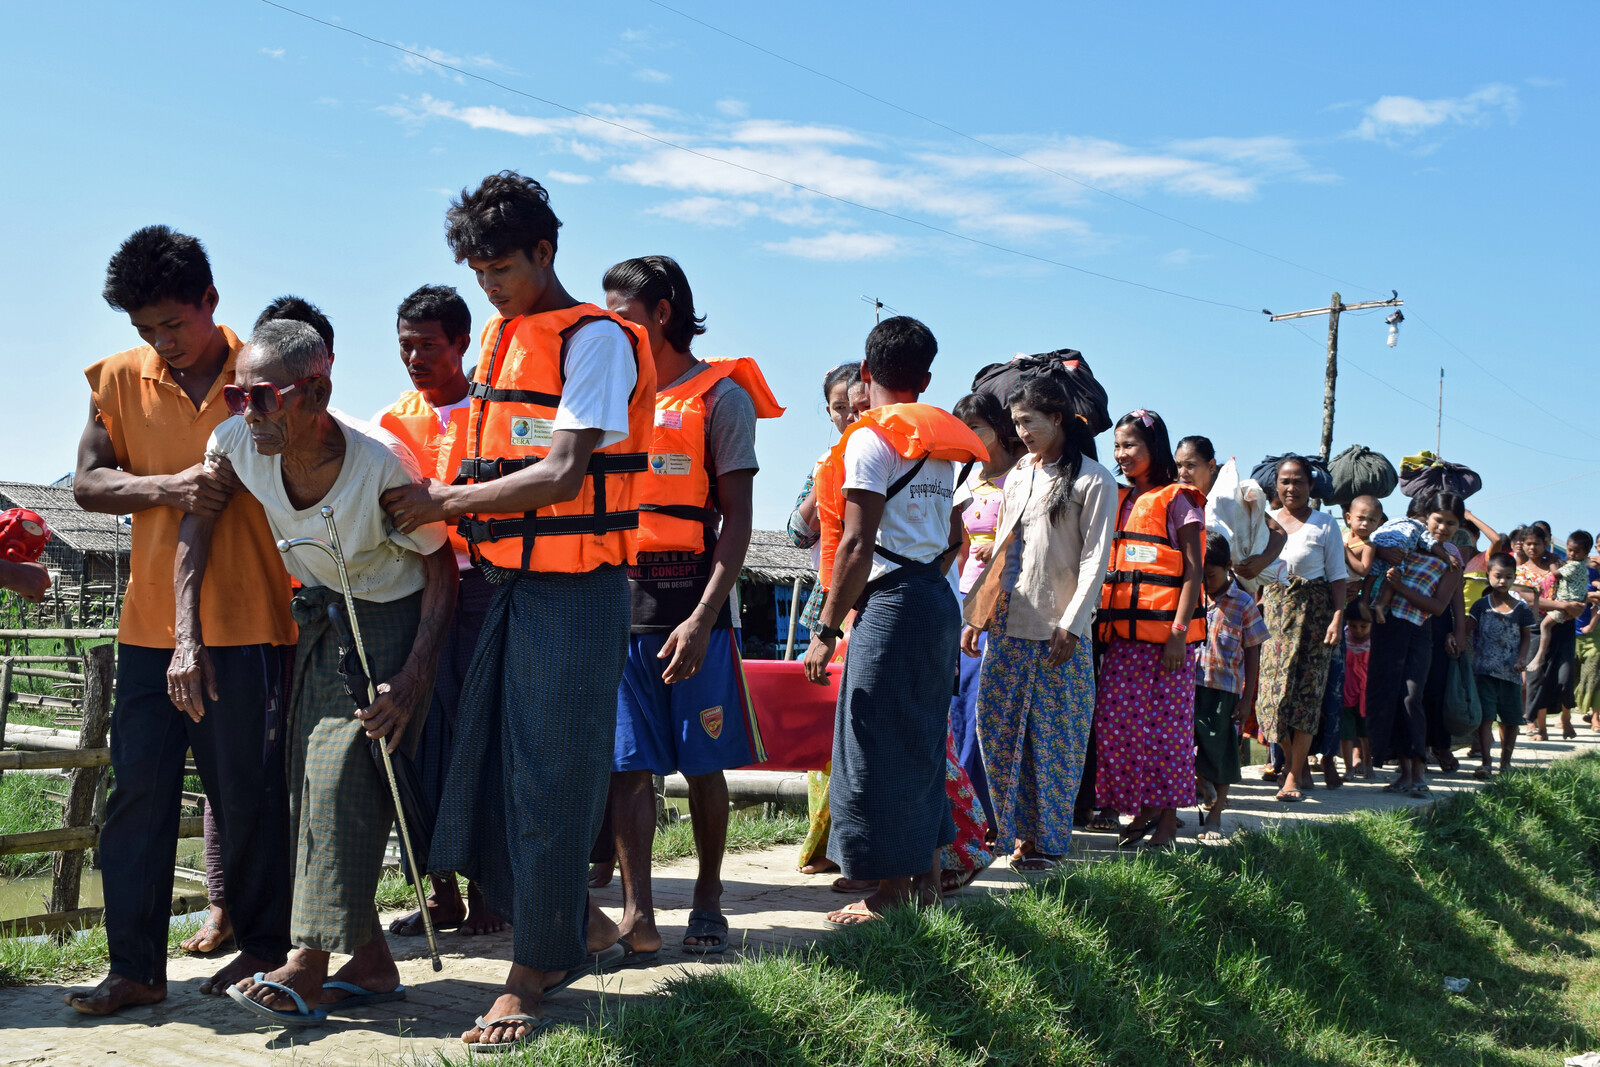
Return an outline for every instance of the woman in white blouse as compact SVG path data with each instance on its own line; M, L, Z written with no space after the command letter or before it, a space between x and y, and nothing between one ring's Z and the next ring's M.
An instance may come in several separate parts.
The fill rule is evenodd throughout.
M1029 450L1006 479L992 561L966 601L963 646L969 655L977 653L980 632L988 631L975 715L999 841L1014 841L1013 868L1027 871L1049 870L1067 850L1096 700L1089 629L1108 564L1118 491L1110 472L1096 461L1094 441L1083 421L1073 414L1066 394L1053 380L1041 377L1025 381L1008 401L1019 437Z
M1264 616L1271 634L1261 654L1257 717L1265 740L1281 745L1287 758L1278 801L1300 801L1306 781L1307 754L1322 725L1324 693L1335 648L1342 639L1342 619L1347 572L1341 531L1331 517L1310 507L1311 464L1300 456L1285 456L1278 465L1276 488L1281 507L1272 516L1288 534L1279 560L1262 575L1275 583L1264 589Z

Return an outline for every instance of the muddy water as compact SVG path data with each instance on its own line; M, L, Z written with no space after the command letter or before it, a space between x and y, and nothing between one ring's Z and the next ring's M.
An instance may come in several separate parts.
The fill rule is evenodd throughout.
M41 874L12 879L0 878L0 920L40 914L48 912L52 875L47 871ZM86 866L82 874L79 907L98 907L103 905L101 872ZM203 868L203 843L197 839L179 841L178 865L198 870ZM179 892L193 893L204 888L181 877L174 883Z

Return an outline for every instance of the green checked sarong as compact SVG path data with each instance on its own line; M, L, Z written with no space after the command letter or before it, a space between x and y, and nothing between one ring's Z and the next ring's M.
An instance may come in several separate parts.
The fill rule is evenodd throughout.
M388 781L370 753L368 740L338 674L338 642L326 613L328 603L344 604L341 593L324 587L308 587L293 599L294 617L299 626L290 705L288 767L291 831L296 843L290 935L296 947L350 954L381 933L374 897L395 815ZM361 635L375 683L399 673L412 649L421 613L422 592L391 603L356 601ZM422 691L403 740L402 750L413 751L431 700L431 684Z

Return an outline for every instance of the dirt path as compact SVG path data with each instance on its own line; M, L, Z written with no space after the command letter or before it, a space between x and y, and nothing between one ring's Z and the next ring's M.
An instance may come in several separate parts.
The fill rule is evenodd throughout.
M224 998L201 996L197 986L221 961L182 958L169 963L170 997L162 1004L98 1021L79 1016L61 1003L62 985L42 985L0 991L0 1066L35 1064L65 1067L167 1067L174 1064L248 1065L269 1064L375 1065L443 1049L459 1055L458 1034L492 1003L505 973L510 946L508 936L470 938L451 932L441 936L445 970L434 975L419 940L390 938L410 994L406 1002L357 1010L320 1028L286 1031L257 1027L258 1020ZM549 1004L558 1019L581 1021L597 1009L648 999L663 980L704 967L729 965L743 956L771 948L805 945L827 934L824 913L848 900L828 891L829 878L804 876L795 871L793 846L729 857L725 870L725 907L733 926L733 946L722 960L689 957L676 947L686 921L694 870L692 858L656 871L657 918L668 943L658 966L583 981ZM1333 791L1317 788L1296 806L1273 802L1274 790L1249 771L1223 824L1227 832L1334 818L1359 808L1415 807L1420 803L1379 793L1385 775ZM1600 747L1600 735L1581 726L1577 742L1520 743L1516 763L1525 767ZM1088 861L1116 854L1113 836L1080 834L1074 840L1074 856ZM1022 883L1002 862L964 892L1003 891ZM1436 797L1480 785L1464 770L1433 780ZM613 915L621 902L616 883L597 894ZM1197 819L1190 808L1180 840L1192 845Z

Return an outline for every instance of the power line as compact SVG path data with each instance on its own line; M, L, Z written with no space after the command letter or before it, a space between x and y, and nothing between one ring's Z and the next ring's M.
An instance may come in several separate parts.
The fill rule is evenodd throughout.
M395 43L383 40L345 25L328 21L271 0L260 0L263 4L325 27L416 58L440 68L573 115L597 122L690 155L771 180L780 184L863 211L869 212L981 247L1105 280L1198 303L1254 314L1254 308L1185 293L1094 270L1003 245L879 207L872 206L682 144L621 122L533 94Z
M1494 502L1531 493L1575 481L1592 477L1600 473L1600 468L1595 469L1578 475L1533 487L1485 498L1484 503Z
M835 84L854 93L976 144L1118 202L1222 242L1340 284L1373 292L1382 292L1328 274L1181 219L1087 182L1068 173L1055 169L1027 156L958 129L942 121L875 94L844 80L774 51L659 0L646 0L651 4L789 65Z
M1580 458L1536 448L1523 442L1507 438L1484 429L1477 425L1449 414L1444 414L1444 419L1482 435L1511 446L1542 455L1573 462L1587 462ZM1341 358L1341 365L1348 366L1429 412L1437 411L1435 406L1401 389L1397 386L1360 365L1346 355ZM1324 346L1292 321L1289 325L1300 335L1320 350Z

